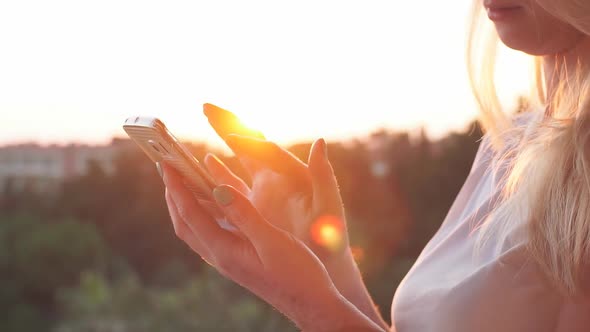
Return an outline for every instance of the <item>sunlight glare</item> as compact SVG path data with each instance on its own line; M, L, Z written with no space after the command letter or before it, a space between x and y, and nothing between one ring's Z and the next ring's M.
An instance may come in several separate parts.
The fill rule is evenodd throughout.
M314 222L311 228L311 233L312 239L315 243L332 251L338 251L344 243L344 232L342 223L340 219L334 216L322 216Z
M264 134L268 126L267 121L264 116L264 114L249 112L250 113L241 112L240 112L234 114L240 119L241 125L245 128L249 130L261 132Z

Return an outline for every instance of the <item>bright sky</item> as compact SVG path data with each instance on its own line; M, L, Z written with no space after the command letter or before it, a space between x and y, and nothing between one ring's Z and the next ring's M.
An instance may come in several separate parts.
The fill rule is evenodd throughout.
M201 113L202 103L209 102L233 111L266 133L269 138L285 143L319 137L334 139L364 136L379 128L412 130L424 124L431 137L438 137L452 129L462 130L477 114L468 87L464 61L466 25L470 1L312 0L286 1L271 0L115 1L0 1L0 144L35 140L46 144L72 142L107 143L113 135L124 136L121 126L127 116L147 115L160 117L178 137L205 140L212 144L220 143ZM520 86L510 76L511 92ZM516 62L509 62L507 73L513 73Z

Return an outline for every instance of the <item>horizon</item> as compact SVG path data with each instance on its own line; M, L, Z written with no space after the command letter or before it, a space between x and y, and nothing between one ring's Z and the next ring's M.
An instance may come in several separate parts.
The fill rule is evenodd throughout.
M370 140L372 135L383 132L394 135L397 134L407 134L411 140L421 135L423 131L427 138L431 142L437 142L444 139L453 134L464 134L473 130L470 126L476 119L471 122L466 123L464 128L452 129L437 136L430 135L424 127L395 129L382 127L358 136L350 136L329 138L325 138L328 142L341 143L347 143L357 141L365 141ZM23 147L32 146L46 148L58 147L59 148L75 146L76 147L103 147L116 144L116 141L131 141L131 138L126 135L117 135L102 140L90 141L79 140L50 142L30 140L10 141L0 142L0 148ZM178 137L181 142L187 144L202 144L214 148L228 149L224 142L218 137L213 138L216 142L210 140L197 138L193 139ZM300 144L311 144L316 138L300 138L302 139L293 140L279 143L284 146L292 146Z
M328 140L347 140L367 136L378 130L415 131L423 127L429 137L436 138L464 129L478 116L465 71L464 49L470 0L464 0L451 4L429 3L429 11L423 12L423 3L406 3L393 9L387 0L365 3L330 1L319 3L309 0L290 5L261 0L244 3L222 0L211 3L183 1L168 6L138 1L103 1L99 5L63 0L49 4L42 1L11 2L0 5L0 41L6 50L0 54L0 112L3 116L0 146L22 142L36 142L43 145L60 144L107 144L112 137L126 137L121 127L125 118L136 115L160 117L179 139L220 145L221 141L201 114L200 105L209 102L230 110L280 144L290 144L322 137ZM512 77L515 71L529 71L522 56L504 48L500 53L498 79L502 100L509 109L529 85Z

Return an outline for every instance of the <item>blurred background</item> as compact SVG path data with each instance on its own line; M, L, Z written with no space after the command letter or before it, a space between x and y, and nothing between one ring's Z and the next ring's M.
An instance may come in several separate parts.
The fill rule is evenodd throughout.
M395 289L433 233L438 229L469 171L483 132L475 122L477 111L469 90L464 55L470 0L405 2L377 1L139 1L0 1L0 310L0 331L295 331L294 326L273 309L214 271L174 236L164 201L162 184L152 163L126 138L121 126L128 116L145 115L161 117L199 159L211 150L243 177L248 177L201 115L201 105L207 101L230 110L306 161L312 139L325 136L344 199L353 250L368 286L386 321ZM528 72L524 56L502 49L497 75L501 100L514 112L526 106L526 100L518 97L528 84L511 78L515 71Z

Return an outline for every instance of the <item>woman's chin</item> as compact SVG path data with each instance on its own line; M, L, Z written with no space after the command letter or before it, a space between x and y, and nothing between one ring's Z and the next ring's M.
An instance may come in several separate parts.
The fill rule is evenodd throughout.
M520 51L533 56L541 56L557 54L568 49L568 46L555 44L553 45L543 43L543 40L537 40L524 35L518 31L514 32L498 29L498 32L500 39L505 46L516 51Z
M563 23L556 26L559 28L551 29L535 28L535 21L525 20L516 22L510 21L500 21L494 22L499 37L503 44L509 48L535 56L539 56L554 55L566 52L576 47L576 46L585 35L574 28Z

